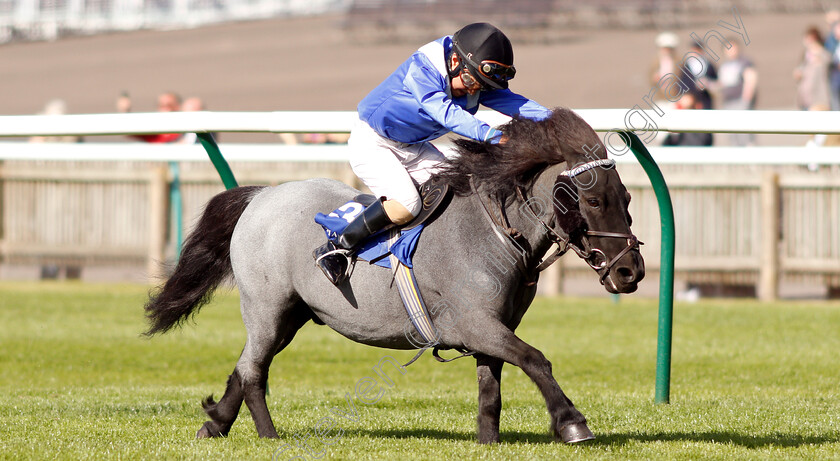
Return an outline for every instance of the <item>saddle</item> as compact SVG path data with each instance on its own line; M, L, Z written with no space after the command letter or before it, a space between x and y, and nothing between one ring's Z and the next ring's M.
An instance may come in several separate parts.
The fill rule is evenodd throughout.
M451 191L449 185L442 182L435 175L431 179L426 182L420 187L419 192L421 198L422 208L416 217L408 223L400 227L401 230L409 230L427 222L430 223L444 210L451 200ZM371 194L359 194L352 200L367 207L379 199Z

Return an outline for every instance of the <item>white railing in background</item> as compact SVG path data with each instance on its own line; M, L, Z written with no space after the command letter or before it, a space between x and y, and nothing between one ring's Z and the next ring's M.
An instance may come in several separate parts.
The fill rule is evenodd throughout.
M212 112L156 113L0 116L0 137L125 135L134 134L213 132L326 133L348 133L357 119L356 113L351 111L285 111L281 112ZM646 130L634 130L643 140L655 131L684 132L802 134L840 134L840 112L764 111L667 111L660 117L657 112L622 109L585 109L575 111L598 132L611 132L639 127ZM157 145L151 150L147 144L123 143L112 146L97 143L83 144L44 143L34 144L13 142L0 144L0 159L91 160L205 161L206 155L201 147L186 145ZM779 147L717 147L710 149L691 147L650 148L654 158L662 164L838 164L840 157L838 148L803 148L791 156L791 146ZM231 161L346 161L345 145L225 144L222 153ZM493 111L480 111L476 116L492 125L500 125L509 121L508 117ZM611 155L619 162L637 162L629 155Z
M82 0L48 1L34 0L0 0L0 43L16 40L52 40L65 35L91 34L103 32L125 30L186 28L219 22L263 19L280 16L321 14L326 12L347 10L350 0L158 0L154 1L132 0L99 0L94 2Z
M780 249L775 266L785 278L805 277L836 290L840 283L840 215L832 203L840 203L840 148L788 147L651 148L652 155L662 167L674 198L678 221L677 271L689 283L754 284L757 272L766 272L764 235L774 238L766 247ZM4 181L5 222L0 249L0 258L37 261L94 261L91 255L118 260L143 260L145 248L154 249L145 257L150 268L162 259L168 203L166 192L173 177L160 162L185 162L181 172L185 223L192 222L207 199L222 188L200 145L153 145L137 142L109 143L29 143L18 140L0 142L0 159L9 161L0 169L0 181ZM86 136L178 132L268 132L279 133L348 132L356 120L355 112L291 112L245 113L195 112L44 116L0 116L0 137L76 135ZM577 111L598 131L607 132L646 120L657 130L817 134L840 134L840 112L673 111L663 114L610 109ZM354 184L354 177L347 166L346 145L221 144L221 150L243 184L268 184L319 176L331 177ZM647 254L657 254L659 226L657 208L647 180L631 154L615 157L623 165L622 178L634 197L631 207L636 231L645 242ZM494 112L480 112L478 116L495 125L508 119ZM102 213L103 203L117 203L113 197L121 199L114 212ZM67 164L58 160L92 162L87 166ZM561 265L575 271L575 260L570 259ZM813 172L809 165L833 165ZM649 269L657 270L656 258L650 258Z

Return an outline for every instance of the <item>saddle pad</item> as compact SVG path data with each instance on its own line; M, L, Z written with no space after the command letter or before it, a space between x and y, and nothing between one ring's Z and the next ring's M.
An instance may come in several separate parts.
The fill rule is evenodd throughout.
M372 261L380 259L374 263L383 267L392 268L399 293L411 322L423 340L418 342L413 336L408 339L419 348L428 348L436 345L439 337L420 293L419 287L413 273L412 256L420 235L425 225L421 224L409 230L399 231L393 228L387 231L381 231L362 243L357 253L357 259ZM334 241L347 225L363 211L366 206L356 201L350 201L329 214L318 213L314 220L323 227L328 239Z
M379 232L362 242L357 252L357 258L366 261L378 260L374 264L388 268L392 267L389 258L384 258L390 251L402 264L409 268L413 267L412 258L418 239L424 227L422 224L409 230L404 230L402 234L390 248L388 246L389 232ZM328 214L317 213L314 221L322 226L328 239L335 243L338 235L344 230L348 223L354 219L365 209L365 205L356 201L350 201Z

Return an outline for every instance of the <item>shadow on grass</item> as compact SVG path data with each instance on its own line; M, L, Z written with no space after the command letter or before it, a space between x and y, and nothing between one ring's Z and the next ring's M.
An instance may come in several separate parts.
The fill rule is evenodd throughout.
M636 442L664 442L677 441L700 442L737 445L752 449L774 446L789 448L807 445L819 445L831 443L840 443L840 438L833 436L806 436L794 434L780 434L753 436L746 434L722 431L689 433L682 432L632 433L617 433L605 435L596 434L597 438L584 444L594 446L618 446ZM345 431L343 436L360 437L407 439L432 439L458 441L477 441L476 433L431 429L381 429L371 430L357 429ZM501 443L506 444L528 443L539 444L555 443L554 439L549 433L502 431L500 435Z
M806 445L817 445L840 442L840 438L836 436L809 436L794 434L751 435L724 431L707 431L694 433L676 432L672 433L660 432L650 434L640 433L617 433L605 435L600 435L590 444L597 445L624 445L634 441L648 442L661 441L659 442L678 441L702 442L738 445L747 448L762 448L770 446L787 447L796 447Z

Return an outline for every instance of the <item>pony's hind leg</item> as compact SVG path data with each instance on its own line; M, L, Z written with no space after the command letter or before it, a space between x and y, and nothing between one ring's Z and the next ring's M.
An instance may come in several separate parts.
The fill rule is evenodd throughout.
M213 396L209 396L202 401L202 407L211 420L204 423L197 433L196 438L222 437L227 435L238 415L243 399L243 390L241 380L235 370L229 377L225 393L218 403L214 401Z
M236 372L242 379L243 398L252 416L259 436L269 438L277 438L278 435L272 421L265 399L269 367L274 356L285 348L292 340L299 329L312 318L311 310L303 303L299 302L285 308L283 312L278 312L281 308L273 305L271 309L256 309L247 313L243 309L243 314L248 332L248 339L236 367ZM267 307L261 304L261 308Z
M291 307L284 313L276 312L271 316L253 322L245 321L248 332L248 338L233 373L229 377L225 393L218 403L214 402L212 394L201 403L211 420L204 423L195 437L202 438L226 436L237 417L244 399L254 420L259 436L274 438L278 437L269 413L265 398L269 368L274 355L278 353L289 344L297 332L312 316L305 305ZM266 314L271 311L260 311Z

